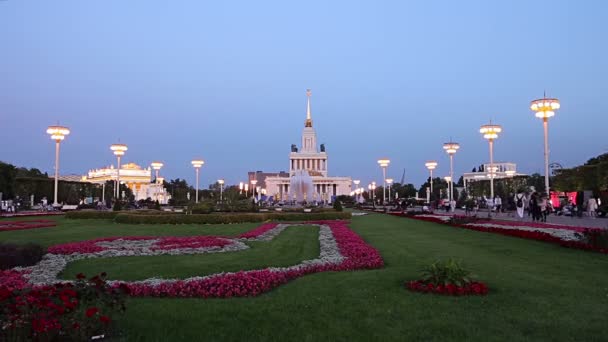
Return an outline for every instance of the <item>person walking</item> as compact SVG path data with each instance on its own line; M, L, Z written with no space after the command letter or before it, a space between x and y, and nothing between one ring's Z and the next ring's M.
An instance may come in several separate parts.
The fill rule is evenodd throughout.
M597 201L594 197L590 197L587 203L587 206L588 216L594 218L596 217L598 207L597 202Z
M532 221L535 222L540 219L539 210L540 209L539 204L538 194L535 192L531 195L529 204L530 210L532 217Z
M494 204L496 209L496 213L497 215L501 212L502 206L502 200L500 196L496 195L494 200Z
M520 192L515 195L515 200L514 198L516 209L517 215L520 220L523 220L524 215L525 203L525 194L522 192Z
M539 202L539 220L542 222L546 222L548 206L547 203L547 197L544 195L542 195Z

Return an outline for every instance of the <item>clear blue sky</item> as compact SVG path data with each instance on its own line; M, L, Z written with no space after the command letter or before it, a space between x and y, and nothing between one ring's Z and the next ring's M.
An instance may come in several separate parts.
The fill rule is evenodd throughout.
M208 161L202 171L202 185L224 176L230 184L244 179L248 170L278 171L287 169L290 144L299 143L305 117L305 88L312 88L313 117L320 143L326 144L330 159L330 175L381 181L381 173L375 161L384 155L392 160L388 174L399 181L405 167L407 181L419 185L427 175L423 163L428 159L439 160L438 175L448 175L448 160L441 145L451 137L462 144L454 164L459 174L487 160L488 148L477 129L491 119L505 128L495 146L495 160L517 162L521 172L542 171L542 124L529 110L529 101L546 94L560 98L563 107L550 123L551 160L571 167L607 150L608 108L606 97L608 74L608 1L281 1L162 1L0 0L0 160L52 172L54 146L45 132L46 126L57 122L69 126L73 132L62 145L61 174L79 173L114 162L108 146L119 139L130 147L125 159L146 165L157 159L166 163L162 173L168 178L195 178L189 161L197 155Z

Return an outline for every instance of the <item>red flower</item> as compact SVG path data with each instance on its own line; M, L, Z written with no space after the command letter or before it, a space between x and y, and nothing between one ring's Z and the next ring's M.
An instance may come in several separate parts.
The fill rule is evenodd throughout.
M97 307L91 307L86 310L86 316L90 318L91 317L100 311L99 310Z
M77 279L84 279L87 277L82 273L78 273L76 276Z
M111 319L107 316L103 315L98 319L103 323L106 324L110 323Z

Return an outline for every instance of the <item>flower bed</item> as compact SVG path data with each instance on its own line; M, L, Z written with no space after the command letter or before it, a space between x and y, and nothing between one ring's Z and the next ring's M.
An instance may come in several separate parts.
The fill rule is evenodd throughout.
M0 232L5 231L21 230L41 228L45 228L52 227L56 226L56 222L51 220L30 220L28 221L0 221Z
M116 237L102 238L84 241L68 243L51 246L46 250L50 253L66 255L95 253L110 250L119 250L126 251L131 250L135 251L139 248L148 248L152 251L162 251L216 247L223 247L232 243L229 239L208 236L166 237L140 236L128 236L126 237Z
M124 295L128 293L128 288L123 287L117 288L109 286L105 281L105 273L87 280L85 276L80 274L75 282L33 287L23 284L23 278L15 272L10 273L2 272L0 276L1 281L7 278L18 285L0 282L0 340L26 341L82 341L91 340L93 336L106 336L115 330L109 325L114 322L112 318L114 313L122 313L125 309Z
M426 283L423 281L418 280L414 281L411 281L406 284L407 289L414 292L429 293L454 296L475 295L486 295L488 292L488 287L484 283L478 282L472 282L462 286L458 286L454 284L440 285L436 285L432 283Z
M306 222L305 225L320 225L321 255L319 259L305 261L295 266L280 268L269 268L261 270L244 271L233 273L225 273L203 277L196 277L184 280L166 280L162 281L154 280L127 283L123 282L116 282L115 286L128 286L133 296L180 297L216 297L223 298L253 296L261 294L289 281L307 274L326 271L338 271L380 268L384 265L380 254L372 247L367 244L357 235L349 229L344 221L319 221L315 222ZM261 236L271 231L271 229L259 229L257 236ZM272 229L284 229L287 225L278 225ZM339 249L332 251L332 247Z
M270 290L289 281L307 274L326 271L340 271L379 268L383 267L383 260L377 250L367 244L356 234L348 228L346 221L316 221L299 224L265 224L234 239L223 237L124 237L106 238L52 246L41 262L32 267L18 269L25 272L11 273L11 277L23 277L33 284L44 285L54 284L62 282L57 276L69 262L84 258L132 255L185 254L234 251L249 248L241 240L268 241L290 226L299 225L319 225L320 256L315 259L303 261L299 264L287 267L270 267L265 269L226 273L221 273L185 279L162 279L154 278L132 282L116 281L108 282L114 287L127 287L133 296L180 297L214 297L225 298L237 296L254 296Z
M593 228L569 226L543 223L479 219L474 222L459 224L452 222L459 220L457 216L453 221L450 216L444 215L418 215L408 216L401 214L390 214L396 216L404 216L410 218L424 221L449 225L455 227L484 232L494 233L504 235L546 242L555 243L565 247L585 250L608 254L608 248L597 247L582 241L583 234L587 232L597 231L601 228Z

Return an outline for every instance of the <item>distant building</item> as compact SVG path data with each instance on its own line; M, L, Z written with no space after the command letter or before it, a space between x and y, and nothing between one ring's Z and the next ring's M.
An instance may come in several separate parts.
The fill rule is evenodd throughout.
M162 204L167 204L171 196L163 186L163 178L159 177L154 183L152 180L152 173L150 168L144 168L134 163L129 163L121 165L120 174L120 178L121 184L125 184L132 191L136 201L150 198L153 200L157 200ZM110 166L98 169L90 170L87 176L82 180L92 183L102 184L108 181L116 181L117 175L117 170L111 164Z
M290 176L288 172L283 171L272 173L265 172L261 171L251 171L249 172L248 173L248 182L250 185L252 180L257 180L257 182L256 187L260 187L266 189L266 183L265 181L267 177L280 177L289 178Z
M298 170L304 170L311 176L313 184L313 199L307 199L308 201L315 200L319 200L331 201L333 196L346 195L350 194L352 181L350 177L328 177L328 157L323 144L319 148L317 144L317 137L312 122L310 104L310 91L307 91L307 110L304 130L302 134L300 151L293 144L289 156L289 177L279 175L267 176L264 180L267 194L281 200L293 199L293 194L290 194L290 180Z
M526 176L526 174L520 173L517 172L516 164L511 162L495 162L494 165L495 171L494 175L494 179L500 179L518 176ZM465 189L466 189L468 183L472 181L490 180L490 164L483 164L483 170L481 171L477 170L477 172L467 172L463 174L463 178Z

